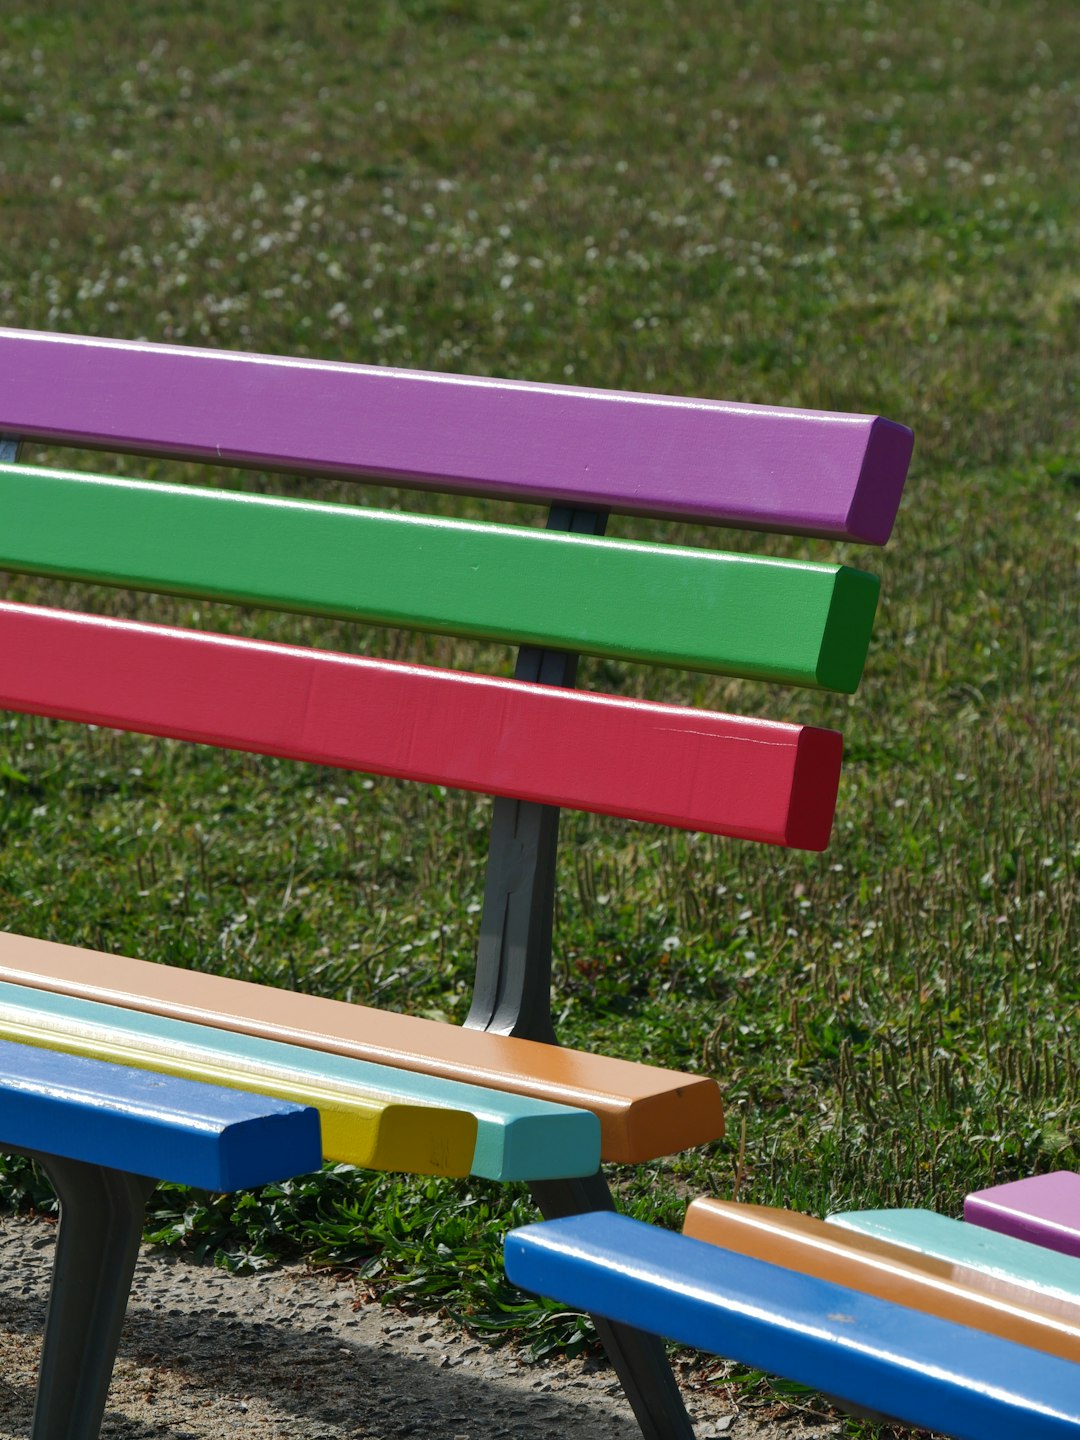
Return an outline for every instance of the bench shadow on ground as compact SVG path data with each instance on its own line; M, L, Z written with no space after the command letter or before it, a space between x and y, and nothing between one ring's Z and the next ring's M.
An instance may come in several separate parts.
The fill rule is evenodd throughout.
M140 1285L130 1305L102 1435L117 1440L201 1440L218 1435L296 1437L300 1440L387 1440L415 1436L433 1440L485 1437L530 1440L565 1435L582 1440L637 1440L639 1433L620 1396L608 1394L615 1381L609 1369L577 1383L581 1395L592 1394L591 1404L561 1386L557 1394L548 1389L544 1368L524 1369L515 1385L504 1377L515 1368L513 1359L477 1346L472 1357L453 1353L430 1322L385 1314L358 1318L354 1339L347 1301L297 1301L316 1308L288 1310L290 1298L271 1293L264 1319L230 1306L226 1287L237 1278L209 1271L215 1294L178 1305L175 1293L156 1308L147 1287ZM28 1434L33 1404L32 1376L44 1318L44 1299L37 1285L32 1293L0 1295L0 1326L18 1355L17 1373L0 1378L0 1440Z

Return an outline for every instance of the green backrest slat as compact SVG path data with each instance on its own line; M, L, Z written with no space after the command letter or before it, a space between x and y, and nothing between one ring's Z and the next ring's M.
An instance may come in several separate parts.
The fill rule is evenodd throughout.
M89 476L79 473L0 465L0 568L515 643L531 644L847 692L857 687L867 651L879 589L877 577L843 566L771 559L241 494Z

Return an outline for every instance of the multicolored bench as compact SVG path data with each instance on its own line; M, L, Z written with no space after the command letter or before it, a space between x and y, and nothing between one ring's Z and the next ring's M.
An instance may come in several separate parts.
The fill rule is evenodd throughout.
M1012 1214L1050 1213L1050 1231L1065 1254L927 1211L869 1212L833 1216L830 1223L767 1207L703 1200L690 1204L681 1236L614 1214L585 1215L526 1227L508 1235L505 1254L508 1276L524 1288L815 1387L859 1413L916 1425L962 1440L1047 1440L1080 1434L1080 1214L1080 1176L1055 1176L1012 1183L968 1198L966 1214L1000 1219L1003 1203Z
M549 1218L613 1208L598 1159L634 1164L717 1139L723 1127L715 1081L557 1045L550 1012L552 927L559 806L809 850L827 846L837 793L842 737L823 729L574 690L578 653L850 693L859 683L878 597L877 579L854 568L604 537L609 512L883 544L891 530L911 451L911 432L879 417L826 414L0 330L1 569L521 645L512 679L457 672L21 604L0 603L0 708L484 792L495 799L473 1004L464 1028L69 946L59 937L0 936L0 1036L27 1045L303 1100L320 1110L324 1152L368 1164L524 1179ZM19 463L19 444L81 447L265 471L379 481L548 506L546 528L478 522L114 477ZM599 1329L646 1436L686 1440L692 1432L661 1343L635 1327L599 1319ZM376 1107L381 1131L435 1116L415 1141L348 1150L346 1108Z

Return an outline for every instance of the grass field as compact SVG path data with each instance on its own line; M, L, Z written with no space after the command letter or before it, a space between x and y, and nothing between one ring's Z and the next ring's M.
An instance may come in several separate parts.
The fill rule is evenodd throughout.
M848 753L833 847L819 858L568 815L556 952L562 1038L717 1075L730 1108L727 1142L617 1179L626 1207L675 1222L687 1192L706 1191L808 1209L922 1203L954 1213L965 1188L1080 1162L1077 518L1080 475L1074 420L1079 282L1075 202L1080 31L1070 7L1049 3L637 0L614 6L461 0L350 4L51 1L6 19L0 73L0 322L10 325L884 414L915 428L916 455L894 542L882 556L819 542L775 542L784 553L847 559L883 575L883 598L866 680L853 700L587 663L583 685L839 725ZM3 928L462 1019L480 901L487 801L11 717L3 721L0 884ZM513 1295L498 1276L498 1241L526 1202L497 1190L338 1174L234 1203L167 1193L158 1200L157 1231L242 1261L298 1248L315 1258L364 1267L373 1284L463 1313L477 1328L567 1344L579 1327ZM262 634L505 671L506 652L264 616ZM50 598L227 630L248 628L250 617L216 607L51 586ZM36 1178L12 1162L4 1192L10 1203L42 1198ZM682 539L686 531L619 520L616 533ZM345 486L289 484L291 491L346 498ZM127 469L169 478L195 473L132 461ZM33 448L29 460L84 462Z

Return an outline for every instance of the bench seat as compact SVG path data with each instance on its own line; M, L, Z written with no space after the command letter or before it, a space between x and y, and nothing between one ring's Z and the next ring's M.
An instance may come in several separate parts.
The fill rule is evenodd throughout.
M831 1226L821 1220L772 1207L698 1199L687 1208L683 1234L825 1280L829 1280L925 1314L934 1315L1080 1363L1080 1304L976 1271L961 1275L949 1264L875 1238Z
M1080 1364L931 1314L919 1313L874 1295L618 1215L595 1213L525 1226L506 1237L505 1256L508 1276L522 1288L818 1388L859 1412L902 1421L966 1440L1074 1440L1080 1430Z
M649 1160L718 1138L724 1127L718 1086L712 1079L507 1036L461 1029L444 1023L231 979L5 933L0 936L0 980L243 1033L589 1110L599 1118L603 1159L626 1163Z
M465 1111L394 1100L331 1086L309 1076L246 1072L230 1065L225 1057L204 1055L196 1063L137 1042L113 1042L85 1031L78 1035L62 1023L50 1029L28 1016L12 1016L10 1012L0 1017L0 1038L22 1044L142 1069L160 1075L206 1082L219 1087L242 1090L311 1106L319 1115L323 1158L370 1169L408 1171L419 1174L462 1176L470 1174L477 1133L477 1118Z
M476 1139L463 1172L494 1180L539 1180L594 1173L599 1165L599 1125L593 1113L543 1101L254 1037L247 1034L169 1019L155 1014L77 999L63 994L0 982L0 1033L27 1042L158 1070L178 1065L195 1078L204 1077L209 1067L229 1066L239 1084L257 1090L261 1081L270 1081L288 1093L299 1084L380 1101L441 1107L436 1124L444 1123L446 1108L467 1113L475 1119ZM374 1150L370 1158L351 1161L374 1168L416 1168L401 1150ZM350 1158L333 1152L323 1118L324 1153L327 1159Z

